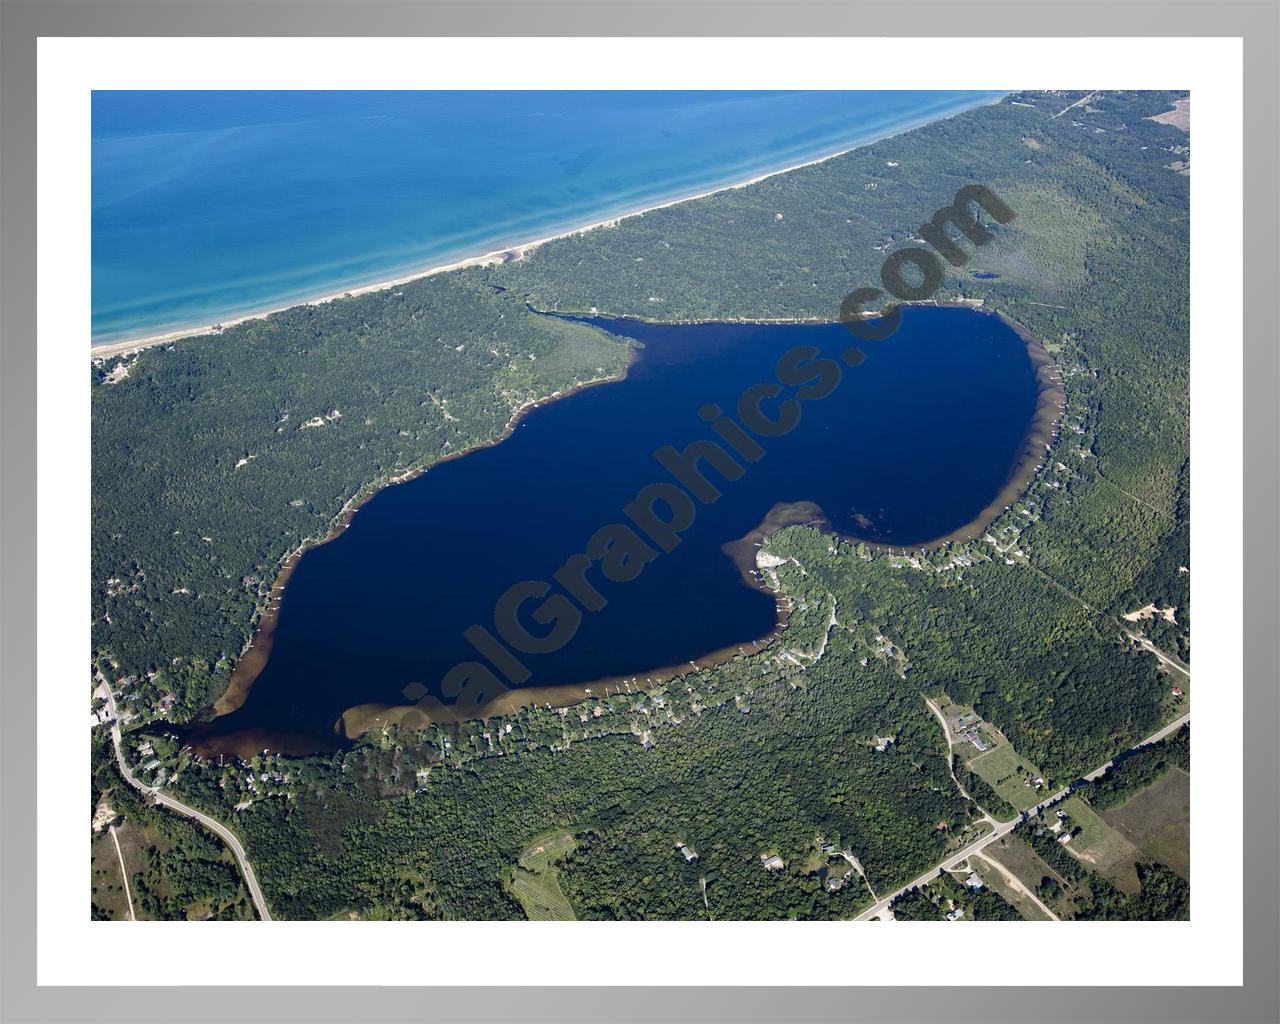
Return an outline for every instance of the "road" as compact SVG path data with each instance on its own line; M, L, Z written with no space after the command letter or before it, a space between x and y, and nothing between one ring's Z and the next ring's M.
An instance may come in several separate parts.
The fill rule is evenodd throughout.
M974 854L970 863L972 867L973 861L979 861L988 865L1002 877L1010 889L1026 897L1051 920L1060 921L1056 914L1045 904L1040 899L1036 893L1023 883L1024 882L1002 864L994 859L980 854Z
M146 785L137 779L127 764L124 756L118 712L110 686L104 683L102 687L106 694L111 713L111 734L118 768L124 779L133 787L160 804L199 822L223 840L233 852L260 919L264 921L272 920L270 913L252 867L240 842L234 834L217 820L151 786Z
M1135 634L1126 630L1127 637L1154 655L1169 670L1179 672L1188 682L1190 679L1190 673L1184 664L1173 656L1167 654L1141 633Z
M874 918L890 906L894 900L911 890L919 887L934 879L940 872L952 870L969 857L1012 832L1022 822L1022 815L1006 822L996 822L993 830L954 853L917 878L903 886L898 890L874 904L854 919L860 921ZM1189 722L1191 717L1189 713L1168 724L1129 749L1134 749L1161 740ZM1024 814L1032 818L1071 794L1075 783L1060 790ZM1086 781L1094 781L1116 762L1114 757L1081 778Z
M939 707L926 695L925 702L941 726L948 746L948 766L950 775L960 794L966 799L977 803L959 782L954 771L954 758L952 752L954 748L954 744L949 727ZM993 826L998 823L984 810L984 815Z
M129 915L129 920L136 920L129 882L128 872L126 868L115 825L111 825L109 829L117 854L128 905Z

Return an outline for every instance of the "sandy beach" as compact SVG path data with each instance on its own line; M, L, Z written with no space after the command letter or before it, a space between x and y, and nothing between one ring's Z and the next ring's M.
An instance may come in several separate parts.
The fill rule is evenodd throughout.
M485 253L405 273L393 278L351 287L300 301L294 301L221 320L217 324L176 329L165 333L98 345L91 345L90 354L95 359L127 354L189 338L217 334L229 327L301 306L312 306L396 287L431 276L470 267L494 265L521 259L537 248L550 242L604 228L614 227L623 221L680 204L751 186L767 179L838 158L860 148L893 138L929 124L947 120L966 111L960 110L940 118L926 118L886 134L863 139L833 152L756 175L750 178L669 199L564 230L537 239L505 245ZM1000 102L1003 96L987 101L992 104Z

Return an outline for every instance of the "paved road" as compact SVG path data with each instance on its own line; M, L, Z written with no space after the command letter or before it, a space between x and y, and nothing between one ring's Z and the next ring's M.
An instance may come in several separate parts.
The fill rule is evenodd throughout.
M151 786L146 785L136 778L125 761L117 709L113 695L108 685L103 684L112 716L111 733L118 767L125 780L132 786L158 803L199 822L222 839L233 852L260 919L264 921L271 921L271 916L252 867L241 844L235 835L217 820Z
M1022 822L1020 816L1005 822L997 822L992 831L957 851L931 869L893 893L879 901L855 918L860 921L876 917L896 899L911 890L932 881L941 871L950 871L969 857L1012 832ZM1134 749L1162 739L1188 723L1191 716L1187 714L1158 730L1130 749ZM1057 792L1025 813L1027 817L1032 817L1046 810L1072 793L1074 783ZM1100 776L1116 762L1114 757L1082 778L1087 781L1092 781Z

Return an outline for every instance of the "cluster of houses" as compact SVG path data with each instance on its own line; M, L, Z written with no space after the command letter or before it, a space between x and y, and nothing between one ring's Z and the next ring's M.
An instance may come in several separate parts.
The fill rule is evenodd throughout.
M978 892L984 888L984 883L980 877L976 872L970 871L964 881L964 885L972 892ZM963 907L955 906L952 901L952 909L945 915L947 921L955 921L963 919L965 915Z
M979 731L981 720L975 711L968 711L953 719L953 728L959 740L970 742L979 753L989 750L990 745L981 735Z

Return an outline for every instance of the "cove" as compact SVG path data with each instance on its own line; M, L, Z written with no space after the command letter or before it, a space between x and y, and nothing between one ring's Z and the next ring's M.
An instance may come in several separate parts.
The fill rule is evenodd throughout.
M529 410L507 438L374 494L329 541L308 551L293 565L269 634L268 655L241 706L200 729L192 739L198 752L323 749L377 721L394 720L412 683L439 697L441 680L457 663L483 660L462 634L475 623L494 631L494 603L517 582L554 580L556 571L604 525L628 522L623 510L647 484L674 480L652 453L716 436L698 413L711 404L733 413L744 390L773 380L780 355L805 345L838 362L854 340L842 324L670 323L584 318L635 345L626 377ZM782 438L758 437L764 454L733 481L703 467L722 497L703 505L671 553L659 553L628 583L590 577L607 605L585 614L573 638L556 652L519 655L531 676L505 703L567 702L601 681L670 672L746 644L768 642L780 624L777 600L750 576L756 543L780 524L806 521L852 539L899 550L977 536L1018 495L1044 455L1061 401L1055 369L1038 343L998 314L966 307L907 306L899 329L886 341L861 343L866 360L844 370L838 387L823 399L804 403L800 423Z

